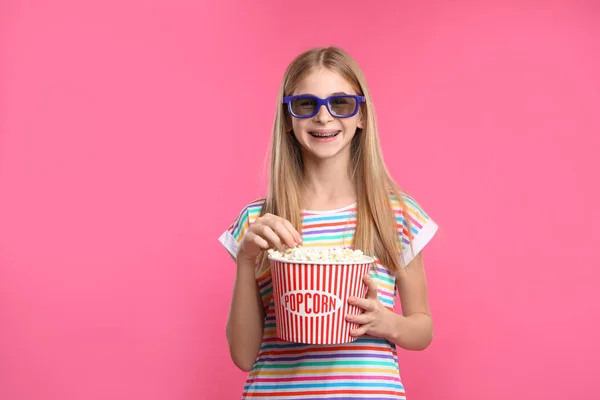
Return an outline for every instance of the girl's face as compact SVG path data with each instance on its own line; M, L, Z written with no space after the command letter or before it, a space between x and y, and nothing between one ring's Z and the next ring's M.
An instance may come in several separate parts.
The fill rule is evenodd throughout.
M302 147L303 157L312 157L322 160L343 156L349 159L351 142L357 128L363 128L363 122L360 111L352 117L344 118L333 117L324 104L315 116L308 118L297 118L289 115L287 122L287 132L292 131ZM320 68L312 71L301 81L292 95L313 95L324 99L332 95L343 94L357 95L350 85L343 77L328 69Z

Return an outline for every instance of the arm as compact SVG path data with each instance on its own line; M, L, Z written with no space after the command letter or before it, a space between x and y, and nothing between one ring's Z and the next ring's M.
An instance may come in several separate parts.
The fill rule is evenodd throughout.
M247 372L251 370L255 362L262 340L264 325L264 311L257 282L255 278L254 262L238 253L237 268L229 314L226 329L226 335L232 360L238 368Z
M350 298L350 303L358 306L364 310L363 314L357 315L348 315L345 319L363 325L351 332L353 336L360 336L366 334L384 338L407 350L423 350L429 346L433 337L432 319L430 315L427 293L427 288L421 252L419 253L404 270L397 274L397 284L402 305L403 315L399 315L392 310L386 309L377 297L377 287L375 282L369 275L365 275L364 280L368 287L366 299Z
M236 259L237 269L226 331L230 354L233 361L240 369L247 372L252 369L259 351L264 331L264 324L265 314L258 285L255 276L255 260L259 253L272 247L277 248L282 248L284 243L291 248L302 242L302 237L288 221L271 214L265 214L254 222L244 235L238 249Z
M403 273L398 274L397 279L397 284L402 307L402 316L392 312L390 316L390 329L387 339L399 346L405 349L412 350L423 350L429 346L433 338L433 324L430 311L427 290L427 286L422 256L420 252L407 266Z

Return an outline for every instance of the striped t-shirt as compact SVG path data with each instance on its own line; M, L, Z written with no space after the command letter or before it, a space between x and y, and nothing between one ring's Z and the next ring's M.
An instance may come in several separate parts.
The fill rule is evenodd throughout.
M262 343L254 365L245 383L242 399L346 399L359 398L395 400L406 398L399 371L396 345L384 339L368 336L363 336L352 342L339 345L313 345L292 343L279 339L276 334L275 315L270 271L257 278L266 315ZM320 246L327 247L351 246L356 225L356 203L343 208L327 211L303 211L301 233L304 247ZM391 198L396 217L398 233L401 239L403 260L406 265L420 252L436 233L438 226L420 207L413 198L403 193L403 199L408 206L409 216L405 216L397 198ZM219 239L234 259L243 235L259 216L265 199L261 199L248 204ZM396 293L395 278L377 259L375 263L377 272L370 273L377 283L379 300L390 309L394 309ZM405 219L410 217L413 240L412 251L409 245Z

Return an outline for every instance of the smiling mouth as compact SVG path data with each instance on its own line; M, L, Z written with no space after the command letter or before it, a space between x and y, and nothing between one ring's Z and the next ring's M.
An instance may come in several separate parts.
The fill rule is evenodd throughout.
M309 132L309 134L316 138L327 138L337 136L341 131L337 130L339 131L325 132L322 133L318 132Z

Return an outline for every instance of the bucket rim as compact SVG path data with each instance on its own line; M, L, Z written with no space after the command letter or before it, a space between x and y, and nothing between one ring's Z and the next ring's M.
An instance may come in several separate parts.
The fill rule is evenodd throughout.
M374 264L375 260L372 256L364 256L364 260L346 261L329 261L325 262L321 261L312 261L294 260L290 260L283 258L274 257L269 255L268 257L271 262L280 262L284 264L293 264L316 265L325 265L323 266L332 265L345 265L349 266L358 265Z

